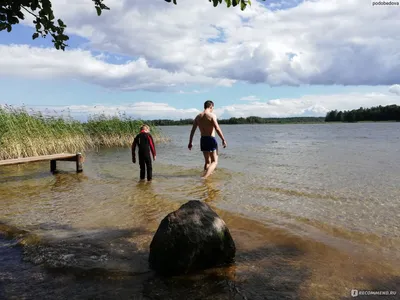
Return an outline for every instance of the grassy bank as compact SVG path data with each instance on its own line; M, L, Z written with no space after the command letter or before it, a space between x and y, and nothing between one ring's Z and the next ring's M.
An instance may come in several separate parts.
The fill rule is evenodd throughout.
M86 122L80 122L71 118L48 116L43 115L41 112L29 111L23 108L14 108L7 106L0 109L0 160L7 159L68 152L73 153L82 152L99 147L129 147L143 122L139 120L134 120L125 116L106 117L105 115L97 115L93 116ZM157 127L152 126L151 132L156 142L160 142L166 139L161 136Z

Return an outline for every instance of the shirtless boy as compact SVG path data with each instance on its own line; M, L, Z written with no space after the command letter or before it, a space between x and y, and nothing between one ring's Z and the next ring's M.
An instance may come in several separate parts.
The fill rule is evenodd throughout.
M213 112L214 104L211 100L207 100L204 104L204 111L195 117L190 135L188 147L190 151L192 148L192 143L195 132L198 126L201 134L200 145L201 150L203 153L205 161L204 168L204 172L202 178L206 178L213 173L217 165L218 161L218 146L217 142L215 138L215 133L216 131L222 141L222 144L224 148L227 146L226 141L221 130L217 121L216 115Z

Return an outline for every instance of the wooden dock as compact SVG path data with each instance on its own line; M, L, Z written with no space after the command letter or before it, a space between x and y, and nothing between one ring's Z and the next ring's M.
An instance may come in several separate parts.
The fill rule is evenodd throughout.
M76 172L83 172L83 163L84 159L81 153L72 154L66 153L60 153L62 154L47 155L30 157L20 158L14 159L0 160L0 166L19 164L34 162L45 161L50 161L50 171L55 173L56 169L56 161L72 161L76 162Z

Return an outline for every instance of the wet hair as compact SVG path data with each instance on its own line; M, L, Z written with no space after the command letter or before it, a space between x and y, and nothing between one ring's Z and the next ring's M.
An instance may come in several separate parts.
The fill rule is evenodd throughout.
M204 109L210 108L210 107L214 106L214 105L213 101L209 100L205 101L204 105Z

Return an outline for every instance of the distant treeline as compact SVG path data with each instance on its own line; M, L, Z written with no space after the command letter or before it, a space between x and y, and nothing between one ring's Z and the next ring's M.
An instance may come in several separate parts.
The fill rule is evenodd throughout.
M228 119L224 119L218 120L218 124L273 124L306 123L323 123L326 119L323 117L300 117L278 118L265 118L253 116L242 118L244 117L237 118L233 117ZM158 126L181 125L189 125L193 124L193 119L182 119L178 120L160 119L156 119L158 120L144 121L152 124Z
M361 107L358 109L346 111L339 111L335 110L328 112L325 118L325 122L347 122L370 121L400 121L400 106L394 105L390 105L386 106L381 106L366 108Z

